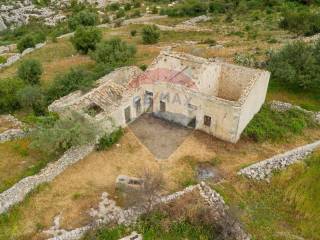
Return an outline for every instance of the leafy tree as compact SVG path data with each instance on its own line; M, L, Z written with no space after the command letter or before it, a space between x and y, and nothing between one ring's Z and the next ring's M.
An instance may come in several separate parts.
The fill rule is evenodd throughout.
M320 93L320 41L313 46L302 42L296 42L283 47L280 51L272 53L269 60L267 65L268 69L271 73L272 81L276 81L282 85L295 91L306 91Z
M57 76L49 87L46 93L47 102L49 103L76 90L84 90L88 89L92 86L93 82L94 79L90 76L89 72L80 69L76 69L72 68L70 71L65 74Z
M142 40L144 44L153 44L158 42L160 37L160 31L158 27L154 25L148 25L144 27L142 31Z
M94 26L98 24L99 20L98 15L97 13L93 11L88 9L84 9L79 12L76 13L69 18L68 23L69 27L71 30L75 30L78 26Z
M18 69L18 77L25 81L27 83L32 85L37 84L39 84L41 75L43 70L42 69L41 63L37 60L31 59L27 59L29 60L24 60L21 64Z
M20 105L27 108L31 108L35 114L36 115L43 115L46 111L45 103L43 94L39 86L32 86L28 85L20 90L17 93Z
M39 123L36 128L32 135L32 141L31 146L45 153L50 154L58 154L64 152L72 147L84 145L90 143L94 143L98 132L97 126L78 113L72 112L70 116L54 121L43 121Z
M82 53L87 54L89 50L95 50L96 46L97 43L101 41L102 37L102 33L101 32L98 28L94 27L79 27L75 32L74 37L71 39L72 43L77 50Z
M18 99L17 92L24 87L24 83L22 80L18 79L1 79L0 82L0 113L2 113L11 112L20 108L19 100Z
M35 40L31 35L27 35L25 36L20 40L19 41L17 44L17 49L22 53L25 49L30 48L36 47L35 46Z
M107 41L102 42L97 45L97 49L91 55L93 59L100 63L108 64L108 65L116 67L122 66L126 64L131 61L136 53L136 47L133 45L127 43L118 38L114 38Z

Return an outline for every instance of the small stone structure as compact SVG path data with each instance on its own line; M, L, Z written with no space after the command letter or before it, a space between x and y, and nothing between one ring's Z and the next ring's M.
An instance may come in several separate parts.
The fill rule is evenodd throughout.
M111 125L106 119L112 120L116 126L126 127L129 123L140 116L145 112L152 112L155 116L184 125L184 126L204 131L223 140L235 143L239 139L242 132L253 117L260 109L265 100L270 73L265 71L247 68L220 62L212 62L206 59L182 53L162 51L144 73L138 67L128 67L120 68L107 75L97 82L97 87L84 94L78 91L70 94L54 102L49 106L49 110L63 115L71 111L76 111L101 124L104 129ZM95 116L86 114L90 109L100 109Z
M142 186L143 184L143 180L140 178L131 177L124 175L119 175L116 180L116 184L117 188L122 188L133 187L133 188Z
M268 179L272 174L273 171L280 170L284 169L290 165L294 164L298 161L303 159L312 153L316 148L320 147L320 140L313 143L299 147L284 153L254 164L242 169L238 173L238 175L243 175L251 179L260 180Z
M93 229L99 226L110 224L110 223L121 224L128 226L136 221L141 214L145 213L145 207L138 208L134 207L127 209L122 209L116 205L114 201L108 198L108 195L105 191L102 195L97 209L91 209L89 213L94 219L92 223L82 227L69 231L63 229L59 229L59 224L57 224L57 220L60 216L54 219L54 225L49 230L45 230L44 233L54 236L47 240L79 240L88 230ZM190 186L181 191L162 197L154 202L153 206L160 204L167 204L182 197L186 194L196 190L198 190L201 196L215 212L217 217L215 219L221 228L223 228L223 233L225 237L230 237L230 239L241 240L250 240L250 236L245 232L237 220L230 216L228 212L228 206L226 206L224 201L221 196L217 192L213 190L203 182L201 184Z
M73 148L65 152L63 156L58 160L54 162L49 164L38 174L24 178L10 188L0 194L0 214L5 212L13 205L22 201L28 193L29 193L38 186L43 183L52 181L53 179L65 170L68 166L73 164L82 159L87 155L94 149L94 145L89 145L85 146L82 146L78 148Z

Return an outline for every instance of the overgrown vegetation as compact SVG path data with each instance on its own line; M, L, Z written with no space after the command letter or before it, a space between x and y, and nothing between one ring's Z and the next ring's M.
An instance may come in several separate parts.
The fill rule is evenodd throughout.
M96 49L96 47L97 43L101 41L102 37L102 33L101 32L98 28L92 27L78 27L75 32L74 36L71 40L72 43L77 51L86 54L90 51L92 51Z
M88 233L82 240L111 240L120 238L130 234L134 230L143 235L143 239L157 239L166 240L189 239L214 240L216 235L215 230L212 220L212 216L211 211L198 200L195 198L198 196L187 196L181 200L168 206L162 206L156 209L152 212L144 215L139 219L135 225L129 227L121 226L111 228L105 227Z
M158 42L160 37L160 32L159 28L155 25L146 25L142 30L142 40L144 44L154 44Z
M136 53L136 49L135 45L131 44L126 43L128 42L123 41L119 38L113 38L109 40L107 40L102 42L97 45L97 49L91 55L92 58L98 63L106 64L106 65L114 67L118 67L126 65L130 63L133 59Z
M296 42L283 47L280 51L272 53L268 62L267 68L271 73L271 80L279 83L285 88L290 89L297 92L305 91L307 93L312 93L316 95L319 100L320 96L320 77L319 79L320 71L320 41L313 45L302 42Z
M23 81L19 79L14 78L12 79L1 79L0 84L0 113L4 113L11 112L20 108L20 106L18 96L18 91L22 89L24 87L24 83Z
M320 188L318 180L320 176L320 155L318 151L314 155L303 162L298 163L279 173L273 176L270 183L262 182L253 182L250 180L236 180L239 182L227 183L223 184L217 187L220 193L222 193L228 204L238 208L233 210L242 220L248 230L252 235L254 239L268 240L271 239L289 239L295 236L306 239L320 239L320 231L318 227L320 223L319 210L320 212L320 194L319 192Z
M56 155L61 153L71 148L72 147L84 145L90 143L94 143L96 138L97 132L99 131L97 127L94 123L92 123L80 114L73 112L68 116L60 119L58 119L53 116L43 117L39 117L37 121L36 130L32 134L32 140L31 147L35 148L41 151L50 155Z
M105 150L109 148L114 144L118 142L123 135L124 133L122 128L119 128L108 134L106 134L99 139L99 141L96 146L96 150L100 151Z
M314 121L311 116L297 109L292 109L287 111L281 112L271 110L269 105L264 105L260 111L253 119L249 124L245 130L242 136L248 137L254 141L261 142L269 140L274 141L283 141L287 139L293 135L297 135L302 134L304 129L308 128L317 127L316 123Z
M43 71L41 63L37 60L31 59L27 59L29 60L23 60L19 67L18 66L18 71L17 73L19 78L25 81L26 84L35 85L35 84L39 84L40 82L41 75Z

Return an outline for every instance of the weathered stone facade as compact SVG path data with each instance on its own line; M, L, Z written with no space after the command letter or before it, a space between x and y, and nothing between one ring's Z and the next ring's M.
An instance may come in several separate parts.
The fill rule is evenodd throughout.
M105 81L98 81L98 86L88 93L84 94L78 91L62 98L49 106L49 110L62 114L71 110L85 113L91 107L102 109L92 118L108 127L106 119L110 119L118 126L124 127L145 112L151 112L159 117L200 130L204 131L226 141L237 142L243 130L264 103L269 79L269 72L241 67L221 62L212 62L206 59L180 53L163 51L148 68L144 73L136 67L129 67L121 68L104 77Z
M320 147L320 141L316 141L316 142L296 148L282 154L277 155L273 157L257 163L251 165L239 171L237 175L243 175L251 179L260 180L268 180L268 178L272 176L272 172L275 171L284 169L289 166L303 159L312 153L315 149Z

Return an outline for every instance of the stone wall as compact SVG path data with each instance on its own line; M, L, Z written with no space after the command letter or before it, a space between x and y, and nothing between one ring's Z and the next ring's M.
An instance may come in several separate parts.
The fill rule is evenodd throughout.
M26 196L29 193L38 186L43 183L52 181L53 179L61 173L69 166L84 158L87 155L94 149L94 145L88 145L75 148L73 148L64 153L64 155L58 160L54 162L49 164L38 174L31 176L25 178L21 180L13 186L0 194L0 214L5 212L12 206L17 203L21 202Z
M291 109L297 109L306 113L307 114L311 115L315 122L317 122L319 125L320 123L320 112L317 112L309 111L305 109L300 107L301 106L293 105L294 104L278 101L272 101L270 104L271 109L277 111L287 111Z
M27 133L28 132L21 129L9 129L0 134L0 143L2 143L16 139L25 137Z
M260 180L267 179L272 176L272 172L277 170L281 170L298 161L303 159L307 156L311 154L316 148L320 147L320 140L313 143L299 147L284 153L254 164L242 169L238 173L238 175L243 175L251 179Z
M44 233L51 235L53 235L53 237L47 240L79 240L88 230L93 229L101 225L106 225L111 223L129 225L135 222L141 214L145 213L145 208L136 208L122 209L116 205L114 201L108 198L108 195L105 191L102 195L97 209L91 209L89 213L93 219L92 223L85 226L68 231L60 228L59 222L60 216L54 220L54 225L49 230L45 230ZM229 215L228 210L228 206L226 206L222 197L203 182L201 184L190 186L181 191L162 197L154 202L153 206L160 204L167 204L182 197L186 194L196 190L200 191L200 196L203 197L210 207L212 207L217 217L216 221L223 229L224 237L231 237L231 239L240 240L250 240L250 236L244 232L239 222Z
M7 59L6 63L0 64L0 69L10 66L14 63L18 61L24 56L32 52L37 49L39 49L45 46L46 44L46 42L37 44L36 45L34 48L28 48L24 50L21 54L19 53L17 53L13 55Z

